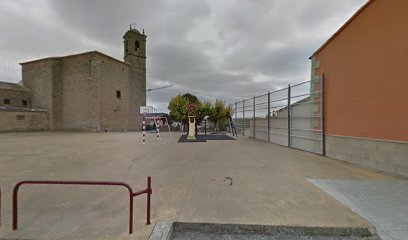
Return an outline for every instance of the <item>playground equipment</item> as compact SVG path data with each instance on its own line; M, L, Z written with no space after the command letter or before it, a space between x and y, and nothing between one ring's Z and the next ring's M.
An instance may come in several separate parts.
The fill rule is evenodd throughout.
M13 230L16 230L18 226L18 192L19 188L23 185L81 185L112 186L120 186L124 187L128 190L129 194L129 234L132 234L133 230L133 198L139 195L147 193L147 217L146 224L148 225L152 222L150 221L151 201L151 196L152 192L151 183L151 179L150 175L147 179L147 188L137 192L133 192L133 190L128 183L121 182L99 181L24 181L18 182L15 186L13 190L13 196L12 203L13 201L12 212L12 219L13 217L12 226Z
M142 126L143 131L142 136L142 140L144 145L146 142L146 122L145 115L143 115Z
M147 134L149 129L147 129L148 124L148 120L153 120L155 127L156 125L155 131L156 129L156 138L159 142L160 141L162 140L160 134L160 128L166 125L167 125L167 129L170 135L170 138L172 138L172 134L171 131L169 123L168 125L168 121L167 117L157 116L146 116L146 114L144 114L143 117L143 123L142 121L143 127L142 125L143 132L142 137L143 135L143 144L146 144L146 134ZM162 125L160 122L161 120L163 123Z
M150 106L141 106L140 108L140 112L143 116L142 123L142 129L143 131L142 136L142 140L143 144L146 144L147 140L146 138L149 131L148 126L150 126L149 121L149 120L153 120L155 126L156 134L156 139L161 142L160 129L162 126L167 125L167 129L170 135L170 139L172 139L173 138L170 127L167 117L161 116L156 116L153 114L158 114L157 110L154 107ZM148 114L152 114L154 116L148 116ZM163 124L160 123L161 120Z
M233 135L233 136L237 136L237 132L233 121L232 118L231 114L229 117L230 129Z

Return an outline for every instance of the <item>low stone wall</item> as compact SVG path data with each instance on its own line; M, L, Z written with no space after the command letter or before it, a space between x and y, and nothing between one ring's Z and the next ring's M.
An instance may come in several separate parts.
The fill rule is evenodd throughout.
M362 166L384 171L401 176L408 177L408 142L387 141L381 140L377 140L340 136L326 135L326 153L327 157L352 163Z
M27 131L34 131L47 130L49 129L48 118L48 113L46 110L26 109L0 109L0 132L4 132Z
M326 156L330 158L344 161L370 168L384 171L398 176L408 177L408 142L389 141L383 140L378 140L340 136L326 135ZM288 142L287 135L287 119L271 119L270 126L270 142L281 145L286 146ZM268 141L267 126L267 119L256 119L254 132L254 119L248 121L249 125L244 128L244 132L242 129L237 130L239 134L245 133L245 136L252 137L261 140ZM321 153L321 142L295 137L291 139L291 147L317 153ZM292 131L292 134L312 138L319 139L319 134L310 133L306 136L304 132ZM298 128L304 127L304 124Z

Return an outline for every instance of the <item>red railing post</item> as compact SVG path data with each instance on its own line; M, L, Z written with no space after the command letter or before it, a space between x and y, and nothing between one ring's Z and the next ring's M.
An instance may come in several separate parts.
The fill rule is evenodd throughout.
M152 177L148 176L148 180L147 197L147 223L145 224L150 225L151 223L150 219L151 205L151 196L152 192L151 185L151 178Z
M128 189L129 195L129 234L132 234L133 230L133 217L134 207L133 198L138 195L142 194L147 193L148 197L148 206L147 221L150 225L150 194L152 193L151 184L151 179L149 175L148 180L148 188L135 193L129 184L122 182L95 181L24 181L18 182L15 186L13 190L12 203L13 204L12 209L12 229L16 230L18 226L18 191L21 185L25 184L44 185L42 184L61 185L97 185L118 186L122 186ZM1 199L1 191L0 193L0 201Z
M129 193L129 234L132 234L133 230L133 211L134 213L133 206L133 191L130 195Z
M17 229L18 225L18 190L22 182L20 182L16 184L13 190L12 203L12 223L12 229L15 230Z

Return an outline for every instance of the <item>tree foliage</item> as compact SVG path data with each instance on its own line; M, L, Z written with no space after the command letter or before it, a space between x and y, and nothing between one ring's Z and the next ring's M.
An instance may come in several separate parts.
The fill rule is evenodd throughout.
M187 99L189 103L194 103L198 104L200 102L196 96L190 93L186 93L181 96L186 99Z
M211 108L211 113L209 116L209 120L214 123L216 127L222 129L222 131L226 127L228 120L232 113L232 109L230 106L226 106L224 101L217 99Z
M180 94L176 96L171 98L168 107L170 119L173 121L178 121L184 123L184 124L188 122L188 118L187 107L190 103L195 103L197 107L195 112L197 125L201 123L205 116L209 116L209 121L213 122L218 127L220 123L225 126L228 120L232 113L232 109L229 105L228 107L223 100L218 99L213 103L207 101L201 102L195 95L188 93L182 95Z
M169 103L168 110L170 111L169 116L172 121L178 121L184 123L188 122L188 117L186 109L187 105L190 103L188 98L184 97L183 96L179 94L178 96L172 97Z

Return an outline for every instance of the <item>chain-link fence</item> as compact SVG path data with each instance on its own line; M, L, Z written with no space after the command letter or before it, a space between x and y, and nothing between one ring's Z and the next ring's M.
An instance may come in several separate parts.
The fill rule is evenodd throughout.
M290 147L325 155L324 140L324 133L323 76L312 80L289 86L283 89L240 101L230 105L234 111L233 119L237 132L246 136Z

